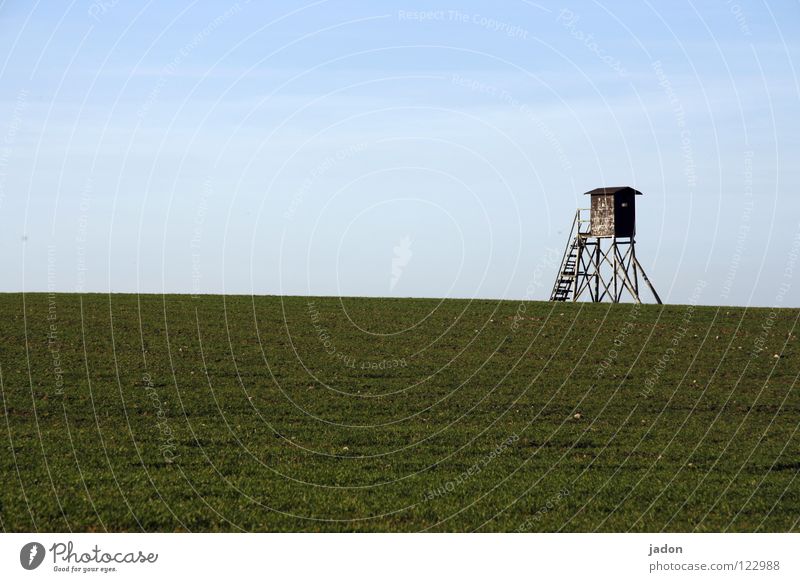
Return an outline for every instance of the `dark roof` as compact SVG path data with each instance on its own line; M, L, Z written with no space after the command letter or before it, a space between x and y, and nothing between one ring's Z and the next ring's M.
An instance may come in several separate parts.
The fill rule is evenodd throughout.
M642 193L630 187L626 186L619 186L617 187L611 187L597 188L592 190L585 193L587 195L611 195L622 192L627 191L633 191L635 195L642 195Z

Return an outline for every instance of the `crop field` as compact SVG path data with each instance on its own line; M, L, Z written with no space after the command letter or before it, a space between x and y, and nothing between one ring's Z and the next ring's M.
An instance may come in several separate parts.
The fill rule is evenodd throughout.
M0 525L4 531L603 531L800 531L800 328L800 310L455 300L213 296L9 294L0 296L0 385L2 389Z

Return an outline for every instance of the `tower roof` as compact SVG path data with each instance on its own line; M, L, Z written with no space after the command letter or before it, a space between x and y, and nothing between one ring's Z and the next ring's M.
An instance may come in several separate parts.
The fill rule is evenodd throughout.
M628 186L618 186L616 187L603 187L594 189L585 193L585 195L611 195L622 192L627 191L632 191L636 195L642 195L642 193Z

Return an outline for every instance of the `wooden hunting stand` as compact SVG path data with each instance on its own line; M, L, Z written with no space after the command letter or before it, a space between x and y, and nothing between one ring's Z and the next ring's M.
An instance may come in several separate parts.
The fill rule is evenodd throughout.
M640 303L639 274L648 286L658 304L662 302L635 255L635 197L642 193L630 187L595 188L585 194L591 196L591 209L577 209L561 264L551 295L551 301L576 301L587 291L592 302L600 302L607 299L618 304L627 290L635 302ZM605 239L608 243L604 246L601 242ZM588 210L589 218L585 217Z

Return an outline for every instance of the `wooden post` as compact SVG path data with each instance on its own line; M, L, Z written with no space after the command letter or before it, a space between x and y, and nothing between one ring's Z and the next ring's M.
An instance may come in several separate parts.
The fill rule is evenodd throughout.
M596 244L594 255L595 284L595 290L593 300L595 302L600 302L600 251L601 253L600 244L600 239L597 239Z

